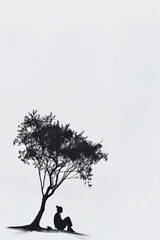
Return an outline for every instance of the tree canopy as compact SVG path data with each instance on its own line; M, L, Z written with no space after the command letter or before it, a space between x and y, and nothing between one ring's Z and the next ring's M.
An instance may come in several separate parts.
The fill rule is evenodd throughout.
M32 162L34 166L38 169L40 177L41 183L41 190L43 190L47 174L49 178L50 185L53 189L57 186L61 184L66 178L73 178L78 177L84 180L84 182L91 186L92 172L92 165L98 163L102 158L107 160L107 155L101 151L102 145L99 143L94 144L85 137L83 135L84 132L78 134L76 131L71 130L69 124L64 125L59 123L51 113L43 117L38 114L36 110L30 113L25 117L23 122L18 126L18 135L14 141L14 144L23 145L23 149L19 150L19 157L24 163L29 164ZM42 180L41 172L45 172Z

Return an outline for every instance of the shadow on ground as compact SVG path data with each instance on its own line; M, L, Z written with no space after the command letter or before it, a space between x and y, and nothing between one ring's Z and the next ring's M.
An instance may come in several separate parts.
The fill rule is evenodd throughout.
M29 225L24 225L26 226L11 226L7 228L11 229L18 230L26 232L32 231L33 233L33 231L51 233L63 233L75 235L88 236L88 235L81 233L76 232L72 232L64 230L61 230L53 229L50 227L49 226L46 228L38 227L40 228L34 229L35 230L29 228Z

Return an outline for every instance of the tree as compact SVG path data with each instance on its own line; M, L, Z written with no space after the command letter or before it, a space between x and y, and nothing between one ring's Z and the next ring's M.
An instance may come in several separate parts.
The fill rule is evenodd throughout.
M32 163L38 171L38 177L39 175L41 193L42 197L40 209L34 220L30 224L25 226L28 230L34 230L41 229L40 225L40 221L44 211L47 199L53 195L58 187L67 179L81 178L89 186L91 186L92 174L92 165L97 164L102 159L107 160L107 155L101 151L102 146L99 142L95 144L83 136L84 132L81 133L71 130L69 124L63 125L59 123L51 113L45 116L41 116L37 113L37 109L33 111L24 117L24 121L18 126L18 134L14 141L20 148L18 158L22 160L26 165Z

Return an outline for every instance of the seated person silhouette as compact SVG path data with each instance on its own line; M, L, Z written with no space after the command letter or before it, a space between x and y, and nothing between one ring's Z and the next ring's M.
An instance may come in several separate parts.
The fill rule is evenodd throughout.
M61 215L62 211L63 213L63 208L60 206L56 206L57 210L57 212L54 216L54 222L55 228L57 228L59 230L64 230L65 228L66 227L67 227L67 231L71 232L75 232L74 231L72 228L72 223L70 217L66 217L66 218L62 220Z

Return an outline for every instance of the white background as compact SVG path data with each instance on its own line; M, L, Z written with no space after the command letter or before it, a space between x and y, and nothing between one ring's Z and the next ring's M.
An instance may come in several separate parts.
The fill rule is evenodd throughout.
M36 108L41 115L49 114L51 110L62 123L70 123L72 128L80 132L84 130L90 141L99 142L103 139L103 150L109 153L109 160L98 164L94 169L93 187L88 189L80 180L68 180L48 201L44 215L41 222L42 226L53 225L53 217L56 205L62 205L64 209L63 217L70 215L73 221L75 230L90 235L89 239L127 240L152 239L159 239L160 209L160 192L159 188L160 176L159 172L160 166L159 157L160 153L159 142L160 135L159 82L160 72L159 68L160 56L160 32L159 1L152 0L110 0L106 1L76 0L26 0L1 0L0 5L0 111L0 157L0 234L4 240L21 239L73 239L75 236L39 233L18 233L5 228L11 225L21 225L30 223L38 211L40 203L40 192L37 171L31 167L25 166L18 158L18 148L13 145L13 140L17 134L17 127L27 113Z

